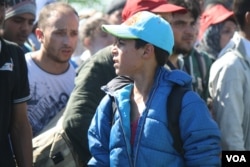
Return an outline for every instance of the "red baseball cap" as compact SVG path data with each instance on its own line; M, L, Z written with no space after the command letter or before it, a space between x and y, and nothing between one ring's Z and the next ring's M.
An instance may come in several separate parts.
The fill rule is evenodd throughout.
M227 9L222 5L220 3L209 8L204 11L200 18L200 27L198 39L199 38L200 40L208 27L214 24L217 24L222 22L229 18L234 16L234 12Z
M123 21L127 20L129 17L136 13L140 11L148 11L156 13L163 13L174 12L183 10L187 10L186 9L180 6L175 5L171 4L168 4L166 0L127 0L127 1L124 8L122 12L122 17Z

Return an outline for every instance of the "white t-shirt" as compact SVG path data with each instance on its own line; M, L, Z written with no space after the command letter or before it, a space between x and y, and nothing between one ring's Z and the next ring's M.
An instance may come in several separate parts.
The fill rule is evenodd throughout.
M32 60L31 56L32 52L25 54L28 70L28 75L30 88L31 100L28 101L28 116L33 132L33 136L36 136L49 122L53 117L65 107L71 93L74 87L74 79L76 74L74 69L71 63L69 69L65 73L58 75L50 74L43 70Z

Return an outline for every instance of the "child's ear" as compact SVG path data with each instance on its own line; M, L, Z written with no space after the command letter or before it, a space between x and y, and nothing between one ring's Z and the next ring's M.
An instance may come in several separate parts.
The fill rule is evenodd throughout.
M146 56L149 56L154 54L154 46L151 44L146 44L144 47L144 54L142 55Z

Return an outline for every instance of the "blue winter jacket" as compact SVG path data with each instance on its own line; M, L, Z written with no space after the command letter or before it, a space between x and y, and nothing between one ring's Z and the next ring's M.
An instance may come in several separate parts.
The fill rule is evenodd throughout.
M157 72L154 84L147 102L145 110L139 120L133 147L131 147L130 140L131 135L130 122L130 96L133 84L130 84L115 92L107 91L107 95L102 100L98 107L94 117L89 128L88 134L89 146L92 157L88 164L89 166L108 167L180 167L184 166L197 167L199 166L206 167L220 166L220 160L219 155L221 151L220 142L220 132L217 125L212 119L204 101L193 91L189 91L184 95L182 103L182 110L180 116L180 125L181 137L183 141L184 155L183 157L173 148L173 140L168 128L168 124L166 104L167 99L173 85L177 84L188 87L191 86L191 77L185 73L178 70L169 71L161 67ZM118 107L118 111L113 115L112 100L111 96L113 96Z

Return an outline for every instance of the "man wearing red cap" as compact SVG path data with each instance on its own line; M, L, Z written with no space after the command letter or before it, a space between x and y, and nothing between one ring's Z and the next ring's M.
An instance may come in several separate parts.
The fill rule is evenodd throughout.
M233 9L236 19L239 25L239 32L236 32L233 37L222 51L219 58L215 61L211 67L209 82L209 91L213 99L213 105L215 114L215 118L221 130L222 136L222 150L239 151L250 151L250 105L249 101L250 95L250 34L250 0L235 0L234 2Z
M108 47L101 50L91 59L80 67L75 81L75 87L70 97L64 113L65 113L63 124L65 131L72 143L74 148L79 155L82 159L83 163L87 166L87 163L91 156L89 150L88 146L87 133L90 122L94 114L99 103L105 94L100 88L107 83L112 79L117 76L114 69L111 51L111 47ZM125 6L122 16L124 20L131 16L131 14L144 10L145 11L150 11L154 10L155 13L160 13L166 11L166 12L176 10L184 10L184 8L175 5L171 5L167 4L165 0L128 0ZM126 6L130 6L129 8Z
M174 32L175 42L173 54L169 58L167 64L170 69L179 69L184 71L191 75L193 80L192 85L193 90L197 92L206 102L208 98L208 72L210 67L212 63L211 59L204 53L199 52L193 47L197 39L198 27L198 21L201 11L198 1L171 0L168 2L184 7L187 11L178 11L172 12L172 20L170 21Z
M154 13L168 13L185 10L184 8L176 5L167 3L166 0L141 0L137 1L133 0L127 0L127 2L122 13L122 17L124 21L128 19L131 16L139 11L150 11Z

